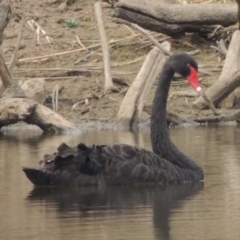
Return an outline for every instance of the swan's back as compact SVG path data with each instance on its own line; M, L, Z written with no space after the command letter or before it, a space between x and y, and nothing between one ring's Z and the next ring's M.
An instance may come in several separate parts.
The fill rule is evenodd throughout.
M162 182L160 183L172 182L195 181L199 181L201 177L196 174L195 172L188 169L183 169L176 166L152 152L142 148L134 147L129 145L123 144L115 144L109 145L103 147L101 151L102 156L106 159L110 159L109 170L105 177L110 184L128 184L146 182Z
M76 147L72 148L65 144L60 145L57 152L51 155L45 155L44 159L39 162L40 166L39 170L26 168L23 169L29 179L36 185L61 185L65 184L78 185L98 185L99 183L109 185L123 184L148 183L169 183L189 181L197 181L201 180L201 176L189 169L183 169L171 163L150 151L137 147L132 146L125 144L100 145L89 147L81 143Z

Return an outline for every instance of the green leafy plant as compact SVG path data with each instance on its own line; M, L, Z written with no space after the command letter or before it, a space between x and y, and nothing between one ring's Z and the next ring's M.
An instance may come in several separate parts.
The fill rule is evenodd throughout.
M70 28L78 28L79 26L79 22L75 19L68 19L70 20L65 20L65 24Z

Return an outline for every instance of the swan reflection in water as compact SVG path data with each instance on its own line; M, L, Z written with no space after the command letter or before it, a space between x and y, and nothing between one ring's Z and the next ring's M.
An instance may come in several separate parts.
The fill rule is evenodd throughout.
M73 215L83 219L86 225L91 219L86 220L88 217L95 216L103 218L112 221L113 214L117 220L119 217L124 218L122 215L127 212L126 220L131 215L144 208L144 209L149 208L153 215L153 220L154 232L156 239L171 239L170 232L169 220L174 210L179 209L189 200L193 198L203 190L203 183L201 183L174 185L156 186L133 186L135 187L121 186L109 187L105 189L99 189L95 187L69 188L60 187L38 188L34 188L27 197L27 201L34 203L41 202L48 211L48 208L55 209L60 220L62 218L66 219L66 213L76 213ZM137 220L134 220L134 226L138 225ZM68 214L69 218L71 218L72 214Z

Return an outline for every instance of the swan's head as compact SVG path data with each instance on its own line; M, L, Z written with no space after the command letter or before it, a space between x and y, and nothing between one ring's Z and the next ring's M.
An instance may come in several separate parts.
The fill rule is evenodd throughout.
M202 94L202 90L200 84L200 82L198 76L198 65L196 61L189 55L185 53L175 53L177 54L173 54L169 59L173 71L178 73L188 80L190 84L200 95Z

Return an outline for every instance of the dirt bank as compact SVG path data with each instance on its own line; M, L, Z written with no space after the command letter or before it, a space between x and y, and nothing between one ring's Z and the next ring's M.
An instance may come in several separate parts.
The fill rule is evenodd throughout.
M44 36L39 35L41 45L37 44L36 35L26 24L24 31L22 44L19 53L19 60L13 74L14 79L21 81L27 79L40 77L46 79L47 83L48 98L47 105L51 107L51 95L54 87L57 83L61 91L59 98L59 112L68 119L78 123L84 120L100 120L113 121L124 95L123 93L102 94L104 81L100 43L93 8L94 0L78 0L63 12L58 9L59 3L49 4L53 1L23 0L25 1L12 1L12 7L13 17L6 30L6 36L2 48L6 61L9 62L13 52L22 20L34 19L47 33L53 40L50 46ZM112 11L108 4L102 3L105 25L108 38L111 43L110 54L114 79L119 79L130 84L140 69L146 55L152 47L145 37L124 26L118 25L108 19ZM177 40L168 39L172 44L172 52L191 51L199 49L203 52L196 57L200 65L215 65L219 59L219 54L214 52L206 41L195 36L190 36ZM192 91L185 81L174 82L171 89L168 107L173 112L189 118L212 115L209 110L199 111L191 107L195 97L176 96L175 93L183 90ZM220 71L213 76L203 76L202 81L203 88L206 88L219 78ZM145 103L151 104L155 88L154 86ZM166 39L167 35L152 33L160 41ZM72 111L72 106L76 103L90 97L89 101L85 101ZM116 83L117 87L123 92L128 86ZM150 117L145 112L142 117L143 122ZM76 37L80 38L80 44Z

